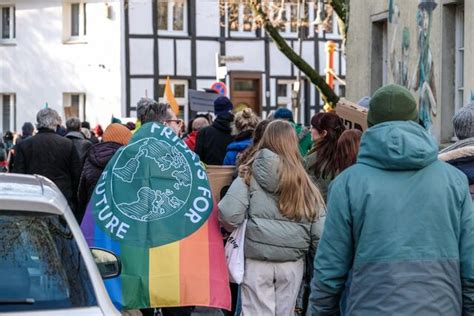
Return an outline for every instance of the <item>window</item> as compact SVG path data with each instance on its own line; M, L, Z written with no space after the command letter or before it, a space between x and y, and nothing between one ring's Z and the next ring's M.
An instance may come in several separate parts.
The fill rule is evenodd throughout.
M291 108L292 106L292 98L294 94L293 91L295 90L295 86L296 80L279 80L278 79L276 88L277 104L278 107L286 107Z
M92 284L85 264L73 235L64 218L57 215L46 215L34 212L18 212L1 210L0 219L0 281L0 301L0 313L5 312L36 311L97 306L97 302Z
M277 86L277 97L288 97L288 85L284 83L278 83Z
M13 94L0 94L0 113L1 117L0 120L1 126L0 130L4 132L11 131L15 130L15 119L14 121L15 115L15 99Z
M230 3L226 4L227 8L227 16L229 29L232 35L254 35L254 32L256 25L253 13L249 5L244 3Z
M372 39L371 62L371 94L373 94L376 90L382 86L387 83L388 55L388 28L387 18L386 17L372 22Z
M342 82L335 80L334 87L334 91L341 97L345 97L346 93L346 86Z
M455 111L459 110L460 108L464 106L464 6L459 4L456 8L455 35L455 95Z
M441 87L439 90L441 99L438 102L444 106L440 106L441 116L440 142L444 143L456 141L452 120L453 115L462 106L466 96L464 92L464 54L465 32L464 1L458 0L447 3L442 6L442 41L441 50L442 61L440 65L441 73Z
M65 4L64 11L64 36L66 41L71 42L83 41L87 34L87 4L83 1L74 2Z
M234 90L237 91L256 91L257 89L256 85L257 85L256 81L251 79L248 80L244 79L236 79L234 83Z
M15 11L15 6L0 6L0 34L1 32L0 42L7 42L12 40L16 38Z
M280 33L284 36L297 36L298 28L298 5L295 1L282 4L271 2L270 5L271 14L270 15L275 23L279 24ZM301 14L301 20L304 21L304 4L301 4L300 8Z
M85 116L86 108L86 95L83 93L65 93L63 96L64 113L66 120L70 118L76 117L83 121L87 118Z
M180 109L180 113L178 117L183 119L187 122L189 118L188 95L188 81L184 80L170 80L171 88L173 92L174 97L178 104ZM165 95L165 88L166 80L160 80L158 88L159 98L159 102L166 102Z
M157 7L157 23L159 32L187 33L187 0L158 0Z

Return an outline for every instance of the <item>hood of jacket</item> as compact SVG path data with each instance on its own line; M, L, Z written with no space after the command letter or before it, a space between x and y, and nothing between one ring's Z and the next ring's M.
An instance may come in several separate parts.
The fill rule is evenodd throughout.
M74 131L70 131L72 132L68 132L65 137L69 138L70 139L80 139L85 140L85 139L84 135L80 132Z
M465 147L467 147L474 146L474 137L473 137L465 139L461 140L460 140L446 148L440 151L440 154L448 153L448 152Z
M234 139L236 140L234 141L248 140L250 139L251 141L253 134L254 130L252 129L250 130L243 131L237 134Z
M252 132L254 131L246 131L241 133L236 136L234 141L227 146L227 151L233 151L240 152L246 149L252 142Z
M448 162L449 161L465 158L472 158L474 161L474 145L472 146L468 146L459 148L446 152L440 154L439 157L440 160Z
M211 125L217 129L230 134L232 130L232 125L234 118L234 116L231 112L219 115L213 122Z
M247 148L251 143L251 139L243 139L245 140L235 141L231 143L227 146L227 151L230 151L241 152Z
M468 177L469 184L472 185L474 184L474 145L470 145L472 146L467 146L458 148L447 152L442 153L439 155L439 159L448 163L459 169L461 171Z
M420 125L410 121L392 121L376 125L365 132L362 138L357 163L365 164L379 169L390 170L419 170L431 164L437 160L438 151L438 147L434 138L427 133Z
M280 160L277 154L267 149L263 149L258 152L255 160L252 166L252 174L257 183L265 190L270 193L274 193L277 191L279 184L279 177L278 168Z
M103 142L105 143L100 143L92 145L88 153L88 160L94 165L102 169L104 169L109 161L113 156L118 149L124 145L113 142Z

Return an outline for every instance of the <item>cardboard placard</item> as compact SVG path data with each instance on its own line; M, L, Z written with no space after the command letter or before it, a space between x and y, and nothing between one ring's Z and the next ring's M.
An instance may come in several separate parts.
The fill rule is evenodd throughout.
M235 166L228 166L208 165L206 170L209 178L210 186L211 184L211 189L216 200L219 201L221 197L221 190L225 187L231 185L233 176L235 170Z
M357 104L349 101L343 98L341 98L336 107L336 112L344 121L345 127L348 129L358 129L364 132L368 127L367 123L367 119L368 109Z

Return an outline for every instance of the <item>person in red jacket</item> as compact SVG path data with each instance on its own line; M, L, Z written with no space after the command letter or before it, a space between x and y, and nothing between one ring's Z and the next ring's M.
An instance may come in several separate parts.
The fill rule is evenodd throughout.
M193 151L195 150L196 141L199 130L210 125L208 120L204 117L197 117L193 120L192 125L192 131L184 140L184 141L189 148Z

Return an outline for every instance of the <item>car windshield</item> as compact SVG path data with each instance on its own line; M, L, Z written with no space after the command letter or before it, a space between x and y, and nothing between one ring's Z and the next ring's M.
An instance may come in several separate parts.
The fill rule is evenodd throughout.
M71 230L62 216L31 212L22 212L0 211L0 312L9 311L19 311L40 310L85 307L97 305L93 287L84 262Z

